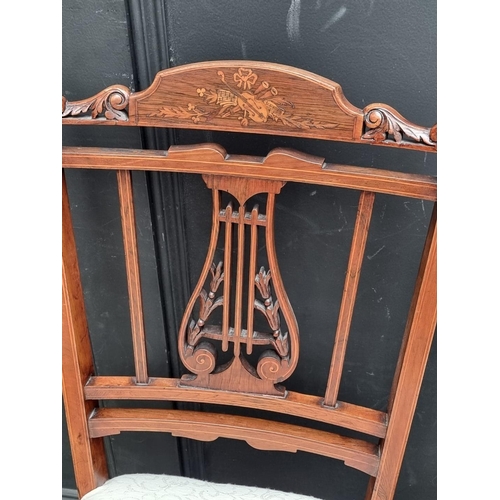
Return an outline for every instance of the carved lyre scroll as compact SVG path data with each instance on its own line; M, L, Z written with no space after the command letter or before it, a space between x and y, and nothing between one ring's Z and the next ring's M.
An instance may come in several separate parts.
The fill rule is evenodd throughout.
M277 384L290 376L297 364L299 352L298 326L280 277L274 243L274 217L275 195L279 193L285 182L211 175L205 175L204 180L213 193L213 208L212 231L206 260L197 285L186 308L180 328L178 345L180 358L185 366L196 375L184 375L180 384L208 388L282 396L285 389ZM259 230L264 232L269 269L257 263L259 239ZM267 193L267 201L264 214L256 204L250 209L245 205L249 198L260 193ZM234 358L218 366L216 342L223 352L227 352L232 344ZM223 226L224 254L223 260L214 262L217 244ZM239 202L236 208L231 200L225 207L221 207L221 191L227 191ZM256 364L252 364L248 358L256 346L265 346ZM257 313L263 316L267 325L266 331L258 331L254 328ZM214 311L219 308L223 311L221 324L212 321ZM236 262L233 262L233 233L236 240ZM195 303L199 303L198 312L194 317ZM249 245L245 245L245 237L249 238ZM245 273L245 261L249 263Z

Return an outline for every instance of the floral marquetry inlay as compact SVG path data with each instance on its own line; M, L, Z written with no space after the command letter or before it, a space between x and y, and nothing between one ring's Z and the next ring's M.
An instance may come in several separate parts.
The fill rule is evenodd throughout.
M373 103L361 109L349 102L339 84L322 76L284 65L254 61L233 60L196 63L170 68L159 72L150 86L138 92L133 92L121 85L114 85L87 99L70 102L63 96L63 123L73 125L114 125L192 129L277 135L379 145L433 152L437 150L437 126L425 127L412 123L390 106L380 103Z
M149 116L154 117L164 118L191 119L194 123L207 122L214 118L236 118L242 127L247 127L253 123L262 124L271 120L285 126L303 129L317 129L336 128L337 124L324 122L304 116L291 111L295 108L295 104L281 95L279 90L266 80L259 81L258 75L251 69L239 68L227 82L225 73L220 70L216 72L222 85L214 88L197 87L195 90L198 98L212 107L207 108L200 103L194 101L185 106L163 106L156 112Z

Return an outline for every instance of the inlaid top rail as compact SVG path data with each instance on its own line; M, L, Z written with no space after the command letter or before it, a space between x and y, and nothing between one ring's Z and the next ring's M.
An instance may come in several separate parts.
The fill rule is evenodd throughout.
M229 60L188 64L160 71L147 89L134 93L121 84L110 86L90 98L72 102L62 97L62 111L63 123L81 125L89 124L183 128L279 135L361 143L367 143L427 151L437 151L437 125L427 127L414 124L389 105L375 102L360 110L346 99L339 84L314 73L281 64L252 61L233 61Z

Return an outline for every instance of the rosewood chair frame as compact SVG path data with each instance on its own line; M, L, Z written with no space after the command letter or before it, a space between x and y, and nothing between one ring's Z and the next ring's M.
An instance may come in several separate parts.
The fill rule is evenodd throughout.
M227 154L223 148L212 143L187 146L171 146L168 151L66 147L62 148L63 183L63 393L76 480L80 497L104 483L108 474L102 437L126 431L164 431L176 436L205 440L223 437L244 440L257 449L312 452L341 460L371 476L366 499L385 500L393 498L436 324L436 203L431 218L386 413L337 400L374 198L379 193L433 201L437 200L436 177L327 163L324 159L281 148L271 151L265 158ZM300 69L275 64L249 61L215 61L188 65L159 72L149 89L134 94L122 85L111 86L91 98L71 103L63 97L63 124L184 128L306 137L432 152L437 152L437 127L427 128L410 123L391 107L377 102L360 110L346 100L338 84ZM273 216L274 198L286 180L353 189L361 192L341 303L325 397L286 391L282 383L293 371L299 359L300 345L295 317L279 274L274 247ZM207 259L179 329L179 356L191 374L178 379L150 377L148 373L131 175L132 170L201 174L213 194L213 228ZM135 376L98 376L94 368L64 172L64 168L117 170L135 363ZM102 408L98 402L106 400L151 400L216 403L289 414L357 431L379 438L378 443L278 422L270 429L264 419L180 410ZM256 234L264 227L270 271L256 267ZM256 193L268 193L266 213L245 210L245 201ZM249 366L243 354L261 342L270 348L256 367ZM214 343L226 351L232 343L235 358L229 367L217 367ZM250 284L243 284L244 234L250 234ZM211 261L221 227L226 251L223 262L217 265ZM271 334L253 332L253 313L268 318ZM234 316L230 316L231 281L223 277L231 272L236 273ZM221 190L231 193L239 206L219 207ZM222 325L209 325L210 315L216 306L222 309ZM237 240L237 258L231 263L233 235ZM242 321L242 311L248 307L246 330ZM195 316L196 303L201 304Z

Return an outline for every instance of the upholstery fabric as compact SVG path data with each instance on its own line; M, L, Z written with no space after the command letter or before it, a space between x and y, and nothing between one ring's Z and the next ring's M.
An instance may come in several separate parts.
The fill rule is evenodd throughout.
M150 474L127 474L110 479L103 485L85 495L81 500L213 500L320 500L314 497L262 488L227 484L220 484L177 476Z

